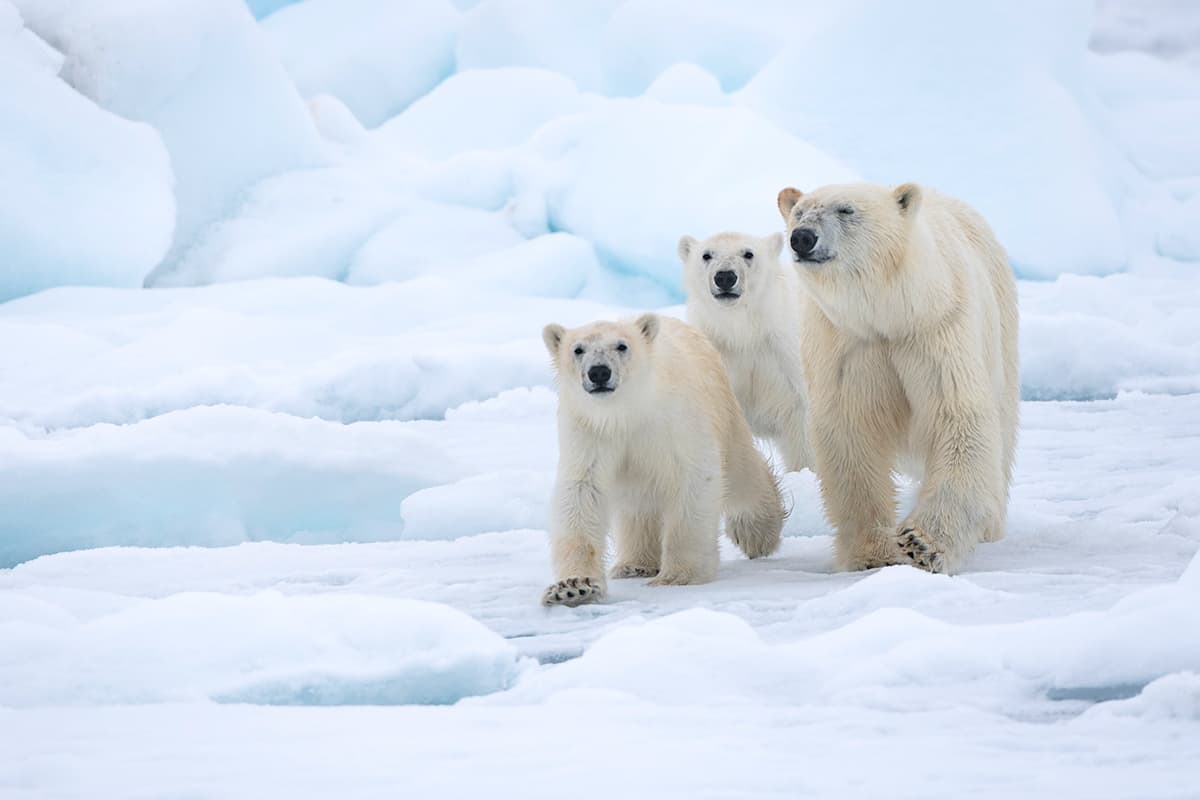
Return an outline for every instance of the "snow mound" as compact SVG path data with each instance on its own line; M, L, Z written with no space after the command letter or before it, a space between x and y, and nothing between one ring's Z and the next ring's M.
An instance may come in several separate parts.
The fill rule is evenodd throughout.
M1194 281L1183 278L1137 278L1123 274L1104 278L1064 275L1052 283L1021 283L1019 290L1022 395L1027 399L1091 399L1113 396L1122 390L1180 393L1200 391L1200 322L1193 310Z
M414 490L458 477L442 446L427 435L392 423L346 425L244 408L217 406L175 411L128 426L98 425L44 436L28 436L12 428L0 426L0 501L7 510L0 522L0 566L9 566L45 553L110 545L225 545L260 539L312 542L395 539L403 529L398 500Z
M463 16L456 48L456 59L459 70L520 66L541 68L564 74L585 90L604 91L606 84L602 68L603 58L602 33L607 22L622 0L576 0L568 4L551 0L483 0Z
M573 233L594 243L602 262L620 274L648 276L678 297L680 266L675 252L678 239L683 233L702 236L728 229L764 233L780 227L775 198L783 175L806 176L816 184L852 180L855 175L846 167L760 118L740 109L666 105L649 99L611 100L596 110L560 119L542 128L531 146L541 160L540 171L531 171L525 179L544 188L550 229Z
M379 129L377 146L409 152L429 158L441 159L471 150L515 147L527 141L539 127L556 117L581 110L586 104L575 86L567 77L543 70L524 68L485 69L458 72ZM464 124L464 112L470 116L470 124Z
M791 36L790 27L784 25L788 3L756 3L752 14L745 7L716 0L700 0L687 3L684 9L677 0L629 0L615 10L604 29L602 54L606 85L610 94L628 96L640 94L667 68L682 62L698 65L716 77L724 91L738 90L759 71Z
M1182 582L1132 593L1107 611L1083 613L1010 624L961 626L939 621L905 608L880 608L835 629L793 643L773 645L763 641L753 627L738 616L697 608L640 624L626 624L599 638L580 658L526 674L512 690L485 702L540 703L603 690L618 698L669 705L690 704L702 696L707 705L845 703L902 711L972 705L1016 715L1051 691L1078 693L1084 689L1102 694L1105 687L1143 685L1170 673L1200 668L1200 639L1180 639L1179 631L1195 629L1198 587ZM896 566L883 571L893 579L881 582L882 574L841 591L861 594L874 588L895 594L900 580L913 597L936 585L952 590L955 579ZM829 605L836 594L821 599Z
M643 96L665 103L691 105L726 105L732 101L723 91L716 77L702 67L688 63L678 63L664 70L646 90Z
M155 0L132 0L116 4L99 0L17 0L29 26L66 56L63 79L103 108L130 119L147 122L160 132L174 168L177 213L173 248L162 268L166 272L206 225L228 214L240 193L260 178L320 162L326 157L307 109L246 7L240 0L181 0L166 5Z
M429 539L450 539L494 531L544 528L547 520L547 503L552 493L554 470L542 471L519 470L494 472L468 478L455 483L420 490L406 497L401 505L406 538Z
M413 600L345 594L287 596L274 592L240 596L197 592L176 594L161 599L134 601L90 619L77 620L66 614L36 622L0 621L0 652L22 654L20 659L0 658L0 706L133 704L200 700L277 705L363 705L450 704L468 696L490 693L509 687L520 672L520 663L512 646L469 616L441 604ZM21 596L12 591L0 593L0 608Z
M1200 191L1187 202L1179 204L1162 223L1162 227L1157 239L1157 250L1162 255L1182 261L1200 262Z
M168 250L174 226L173 170L162 141L152 128L105 111L77 93L57 77L59 57L23 26L14 8L6 2L0 3L0 130L0 172L5 178L0 202L0 301L64 283L137 287Z
M1115 205L1117 185L1089 110L1085 62L1091 7L1083 0L1047 5L1030 0L1001 4L947 4L931 0L894 4L859 1L819 12L790 32L788 46L749 83L738 99L818 149L840 158L872 181L895 184L915 180L967 200L991 222L1022 277L1048 277L1064 272L1107 274L1127 268L1129 249ZM818 177L780 167L773 173L806 189L823 183ZM821 65L832 74L818 77L814 65Z
M420 97L453 72L455 36L459 13L447 0L412 0L399 4L386 0L310 0L281 9L270 16L262 25L299 89L304 95L331 94L341 99L367 128L377 126Z
M370 236L354 254L345 274L345 281L350 284L367 285L388 281L405 280L436 271L458 273L458 264L488 253L517 245L523 240L503 214L455 205L414 201L397 210L397 216Z

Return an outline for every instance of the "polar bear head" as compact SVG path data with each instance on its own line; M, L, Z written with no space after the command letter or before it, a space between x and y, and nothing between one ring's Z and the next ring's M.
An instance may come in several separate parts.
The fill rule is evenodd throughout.
M547 325L543 331L543 339L552 359L560 389L560 396L577 405L610 404L641 396L648 385L652 385L652 362L653 346L661 327L661 320L656 314L646 313L633 320L614 322L600 321L569 329L557 324Z
M883 186L863 183L825 186L806 194L792 188L785 188L778 195L778 206L787 226L791 255L801 272L835 274L849 271L856 274L899 263L904 255L912 222L918 214L923 193L917 184L907 183L893 189Z
M778 270L778 260L782 246L782 235L778 233L762 238L739 233L721 233L700 241L690 236L683 236L678 242L678 253L683 265L683 283L690 307L719 307L728 309L751 306L764 301L772 287Z

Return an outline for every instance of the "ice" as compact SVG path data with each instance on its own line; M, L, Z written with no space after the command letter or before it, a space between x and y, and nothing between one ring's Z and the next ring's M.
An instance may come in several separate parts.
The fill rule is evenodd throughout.
M241 596L188 591L161 598L123 601L115 607L76 613L47 601L41 622L4 619L14 592L0 593L0 639L4 651L26 653L21 660L0 659L0 705L16 708L47 705L134 704L208 700L269 705L353 705L448 704L470 695L491 693L513 684L520 670L514 647L478 622L444 605L405 599L385 600L347 593L295 597L273 591Z
M1020 284L1022 395L1028 399L1087 399L1112 396L1123 389L1181 393L1200 391L1200 322L1194 312L1195 279L1177 277L1153 279L1119 275L1103 279L1071 275L1059 277L1054 283Z
M833 3L489 0L442 3L0 0L0 167L9 190L0 208L0 620L0 796L17 798L176 797L450 797L494 794L559 799L565 791L627 797L1182 798L1200 762L1200 402L1198 86L1188 7L1101 5L1087 51L1089 4ZM675 244L681 234L779 231L778 188L858 179L925 182L970 200L993 222L1020 275L1022 417L1006 538L979 548L958 576L931 575L906 567L838 574L817 480L810 471L779 476L789 513L779 554L750 562L725 540L713 583L675 588L613 579L606 603L565 610L537 604L552 574L545 527L558 454L554 378L539 330L652 310L682 316ZM911 510L920 487L899 481L898 512Z
M151 0L114 4L99 0L17 0L29 27L67 56L62 78L98 105L128 119L143 121L156 128L169 152L175 180L176 218L173 247L158 275L169 273L176 259L185 252L206 225L225 216L242 192L257 180L290 169L316 164L324 159L320 141L304 103L241 0L182 0L165 5Z
M1089 23L1088 2L980 4L947 5L930 0L902 5L861 2L821 14L791 32L787 47L747 85L739 100L812 145L843 160L870 181L894 183L917 180L967 200L986 216L1007 248L1019 275L1046 278L1064 272L1107 274L1128 267L1129 249L1114 202L1116 193L1104 158L1105 150L1085 107L1085 42ZM801 171L776 169L804 189L823 182ZM836 65L836 79L822 80L812 76L814 64Z
M365 126L374 127L393 116L453 72L458 11L446 0L413 0L400 4L384 0L309 0L277 10L262 25L302 93L306 95L331 94L342 100Z
M432 272L443 271L458 263L519 244L523 240L503 214L447 204L413 203L363 243L354 255L344 278L350 284L373 284L388 280L404 280ZM520 290L527 289L526 285L520 284Z
M284 7L300 1L301 0L246 0L246 4L256 18L261 19Z
M648 99L610 100L598 109L562 119L543 128L532 145L544 164L544 172L528 180L544 180L550 227L592 240L602 261L618 273L647 276L679 297L679 265L674 246L683 233L701 236L725 230L741 230L764 234L779 227L779 215L774 201L781 175L804 175L817 184L853 180L854 174L840 163L755 116L734 108L668 105Z
M688 3L685 12L675 0L628 0L615 10L604 29L602 44L606 88L611 94L629 96L641 94L665 69L680 63L696 64L716 77L724 91L740 89L784 46L792 43L793 4L759 0L753 14L746 14L744 9L716 0L703 0Z
M547 519L547 499L552 492L553 474L547 470L502 470L468 478L453 484L434 487L416 492L406 497L401 506L401 514L406 530L412 538L429 539L450 539L494 531L544 527Z
M543 70L513 67L487 70L466 70L451 77L380 129L377 139L382 139L380 145L433 158L444 158L472 150L509 148L523 144L544 124L557 117L582 110L586 104L575 85L562 75ZM473 124L461 125L463 109L469 109Z
M456 60L459 70L485 69L514 66L539 67L564 74L585 90L602 91L607 87L602 68L603 56L602 33L607 22L622 0L578 0L568 5L550 0L482 0L463 16L456 48Z
M6 186L0 198L0 301L64 283L136 287L168 249L174 224L173 171L161 139L151 127L109 113L77 93L56 76L59 58L22 25L14 7L0 2L0 129L0 169Z

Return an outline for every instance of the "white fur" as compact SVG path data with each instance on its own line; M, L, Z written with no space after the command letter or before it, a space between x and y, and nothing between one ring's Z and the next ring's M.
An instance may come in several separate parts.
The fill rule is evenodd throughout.
M859 569L904 561L932 571L956 572L978 543L1003 538L1017 426L1019 397L1016 288L1006 254L981 216L962 202L909 183L893 189L865 184L823 187L807 195L785 188L778 201L790 233L802 228L821 233L813 255L825 263L796 260L795 267L808 292L801 339L810 400L810 438L827 513L836 528L837 561L843 569ZM914 511L897 527L892 470L904 467L923 480Z
M720 353L735 394L755 435L774 443L790 472L812 466L807 433L807 391L800 350L802 293L795 271L778 261L783 239L779 233L763 238L736 233L722 233L698 242L688 235L679 241L688 321L706 334ZM737 273L740 296L732 301L713 296L721 290L714 282L714 274L727 270Z
M544 594L543 603L571 605L601 599L605 592L604 557L610 523L615 528L616 556L612 577L654 576L653 585L704 583L717 576L719 524L724 513L728 535L750 557L769 555L778 547L784 512L772 471L756 448L730 388L718 354L703 335L681 321L646 314L633 321L598 322L570 330L550 324L543 335L554 362L560 391L558 417L560 456L550 524L551 552L558 580ZM612 369L614 392L590 395L589 368L600 363Z

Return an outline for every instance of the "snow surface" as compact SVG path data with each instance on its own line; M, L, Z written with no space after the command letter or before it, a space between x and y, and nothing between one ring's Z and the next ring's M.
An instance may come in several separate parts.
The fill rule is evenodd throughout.
M982 797L1194 798L1200 750L1200 144L1194 8L1188 3L1089 3L677 2L670 0L459 0L447 2L0 0L0 507L0 797L562 797ZM681 316L676 239L730 229L777 231L777 189L853 179L926 182L970 200L994 223L1020 276L1022 419L1007 538L981 547L960 576L933 576L904 566L847 575L832 571L832 534L811 472L782 476L790 513L780 554L750 563L725 543L719 579L705 586L660 588L614 580L606 604L546 610L536 603L551 575L544 526L556 458L555 397L540 328L655 309Z

